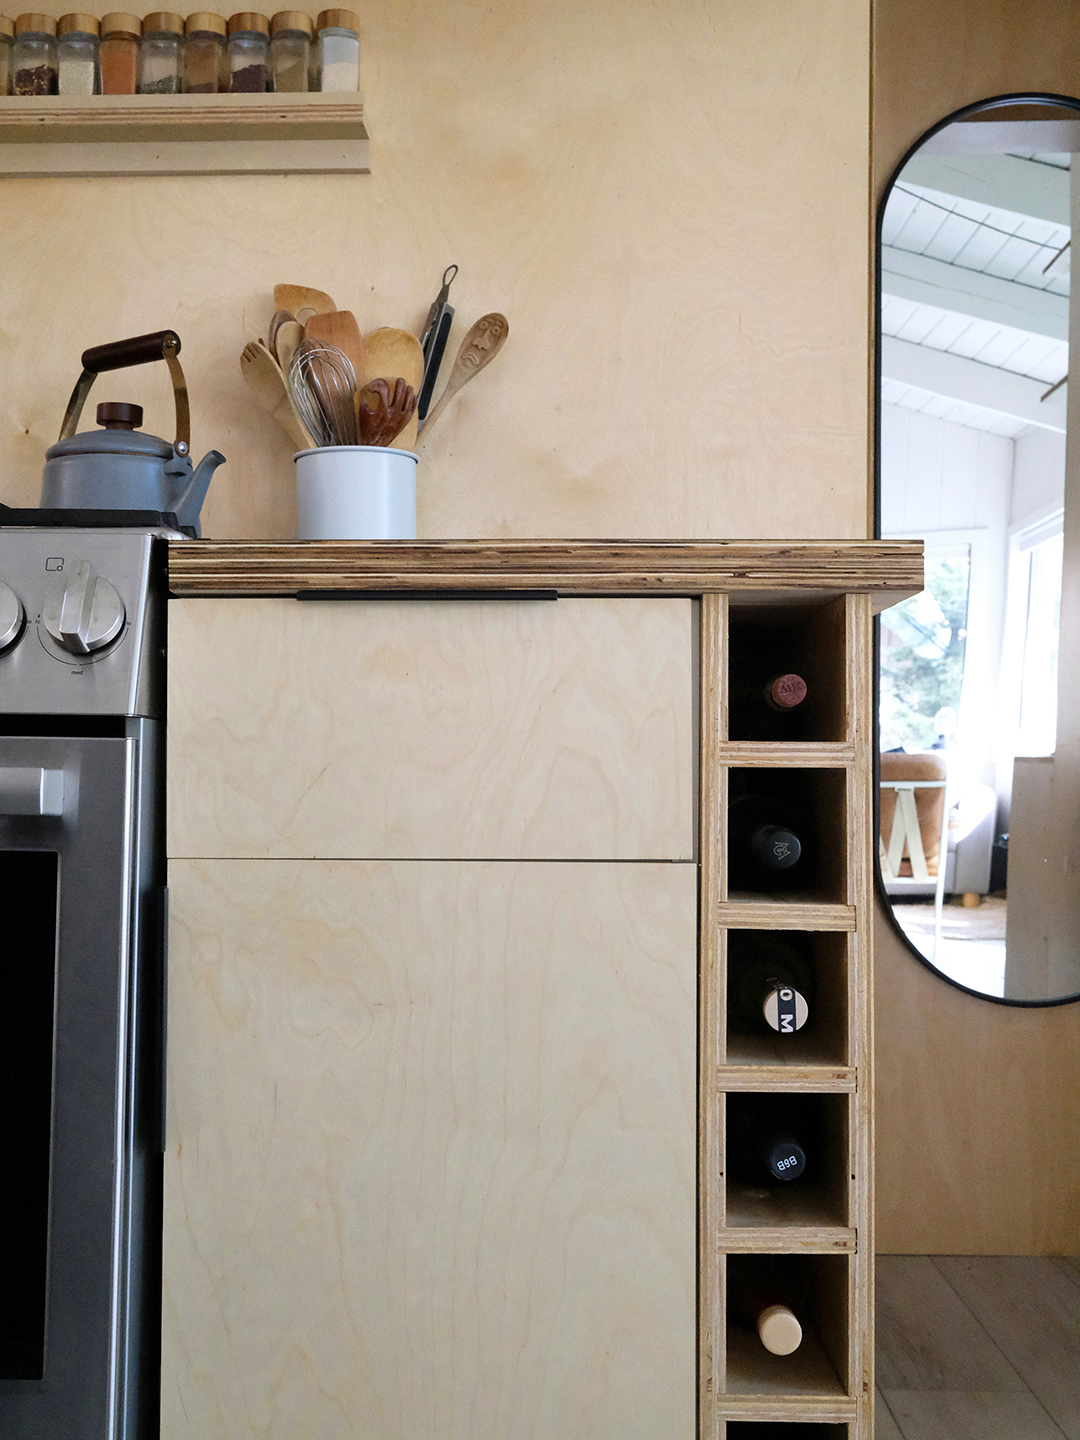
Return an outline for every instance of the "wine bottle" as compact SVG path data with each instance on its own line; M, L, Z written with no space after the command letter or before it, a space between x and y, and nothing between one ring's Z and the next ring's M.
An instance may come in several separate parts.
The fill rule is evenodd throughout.
M802 842L786 811L795 807L778 797L758 794L745 794L732 800L728 807L728 852L729 888L738 890L771 891L798 885L806 868Z
M753 656L733 656L730 668L729 697L729 735L734 740L779 740L795 738L806 725L808 685L799 673L764 670Z
M756 1333L765 1349L778 1356L786 1356L798 1349L803 1339L803 1327L798 1314L805 1314L807 1287L803 1273L795 1267L785 1265L776 1257L756 1256L752 1268L737 1268L729 1264L728 1291L728 1314L735 1323Z
M793 1035L807 1023L814 990L814 979L810 965L789 942L767 932L733 931L728 934L728 1027L737 1032L773 1031L783 1035Z
M806 1170L808 1156L797 1115L791 1116L791 1106L782 1098L747 1095L728 1105L728 1168L730 1180L756 1187L764 1185L787 1184L800 1178Z

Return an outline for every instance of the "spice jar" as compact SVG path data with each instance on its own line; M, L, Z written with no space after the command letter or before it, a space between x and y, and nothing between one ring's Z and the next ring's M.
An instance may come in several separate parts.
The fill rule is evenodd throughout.
M139 54L141 42L141 22L138 17L124 12L111 12L103 17L101 24L100 60L101 66L101 93L107 95L133 95L137 93Z
M197 12L188 16L185 29L184 70L184 93L200 94L215 93L229 90L229 64L226 42L227 28L224 18L211 12Z
M61 96L86 97L98 93L100 85L99 62L99 21L89 14L74 13L62 16L58 24L58 91Z
M271 54L272 82L274 91L284 93L307 92L311 50L312 23L309 16L302 12L285 11L277 13L271 21Z
M241 12L230 17L228 24L229 39L228 44L231 77L230 90L234 93L264 93L270 89L270 66L269 61L270 27L268 17L255 12Z
M142 24L142 43L140 59L139 93L176 95L181 92L184 40L184 21L181 15L169 12L154 12L144 17Z
M58 94L56 22L51 16L35 13L27 13L18 17L15 23L15 37L12 54L12 91L15 96L30 96Z
M356 92L359 87L359 19L355 13L347 10L327 10L320 13L317 19L319 87L322 92Z
M11 61L15 30L14 21L7 17L0 15L0 96L8 96L11 92Z

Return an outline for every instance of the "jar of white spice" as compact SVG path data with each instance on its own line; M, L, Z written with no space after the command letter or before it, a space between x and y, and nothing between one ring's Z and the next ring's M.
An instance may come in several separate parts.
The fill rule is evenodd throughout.
M321 12L317 18L319 89L324 92L356 92L359 88L359 18L353 11L336 9Z
M11 60L15 29L14 21L7 17L0 15L0 96L8 96L11 92Z
M92 96L100 92L99 45L100 22L90 14L74 13L62 16L58 23L58 87L60 96L75 97Z
M271 61L274 91L280 93L302 93L308 91L312 28L311 18L303 12L283 11L274 15L271 21Z

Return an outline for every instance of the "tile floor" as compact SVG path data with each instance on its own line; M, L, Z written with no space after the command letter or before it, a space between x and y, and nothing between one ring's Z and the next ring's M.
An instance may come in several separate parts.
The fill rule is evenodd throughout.
M1080 1257L965 1257L879 1256L877 1262L877 1369L876 1440L1080 1440Z

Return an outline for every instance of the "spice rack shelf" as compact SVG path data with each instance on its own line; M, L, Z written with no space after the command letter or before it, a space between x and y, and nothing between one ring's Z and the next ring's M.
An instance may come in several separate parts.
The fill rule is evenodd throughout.
M79 104L58 96L0 98L0 174L28 178L51 177L221 174L370 173L370 147L362 97L330 93L245 95L95 96Z

